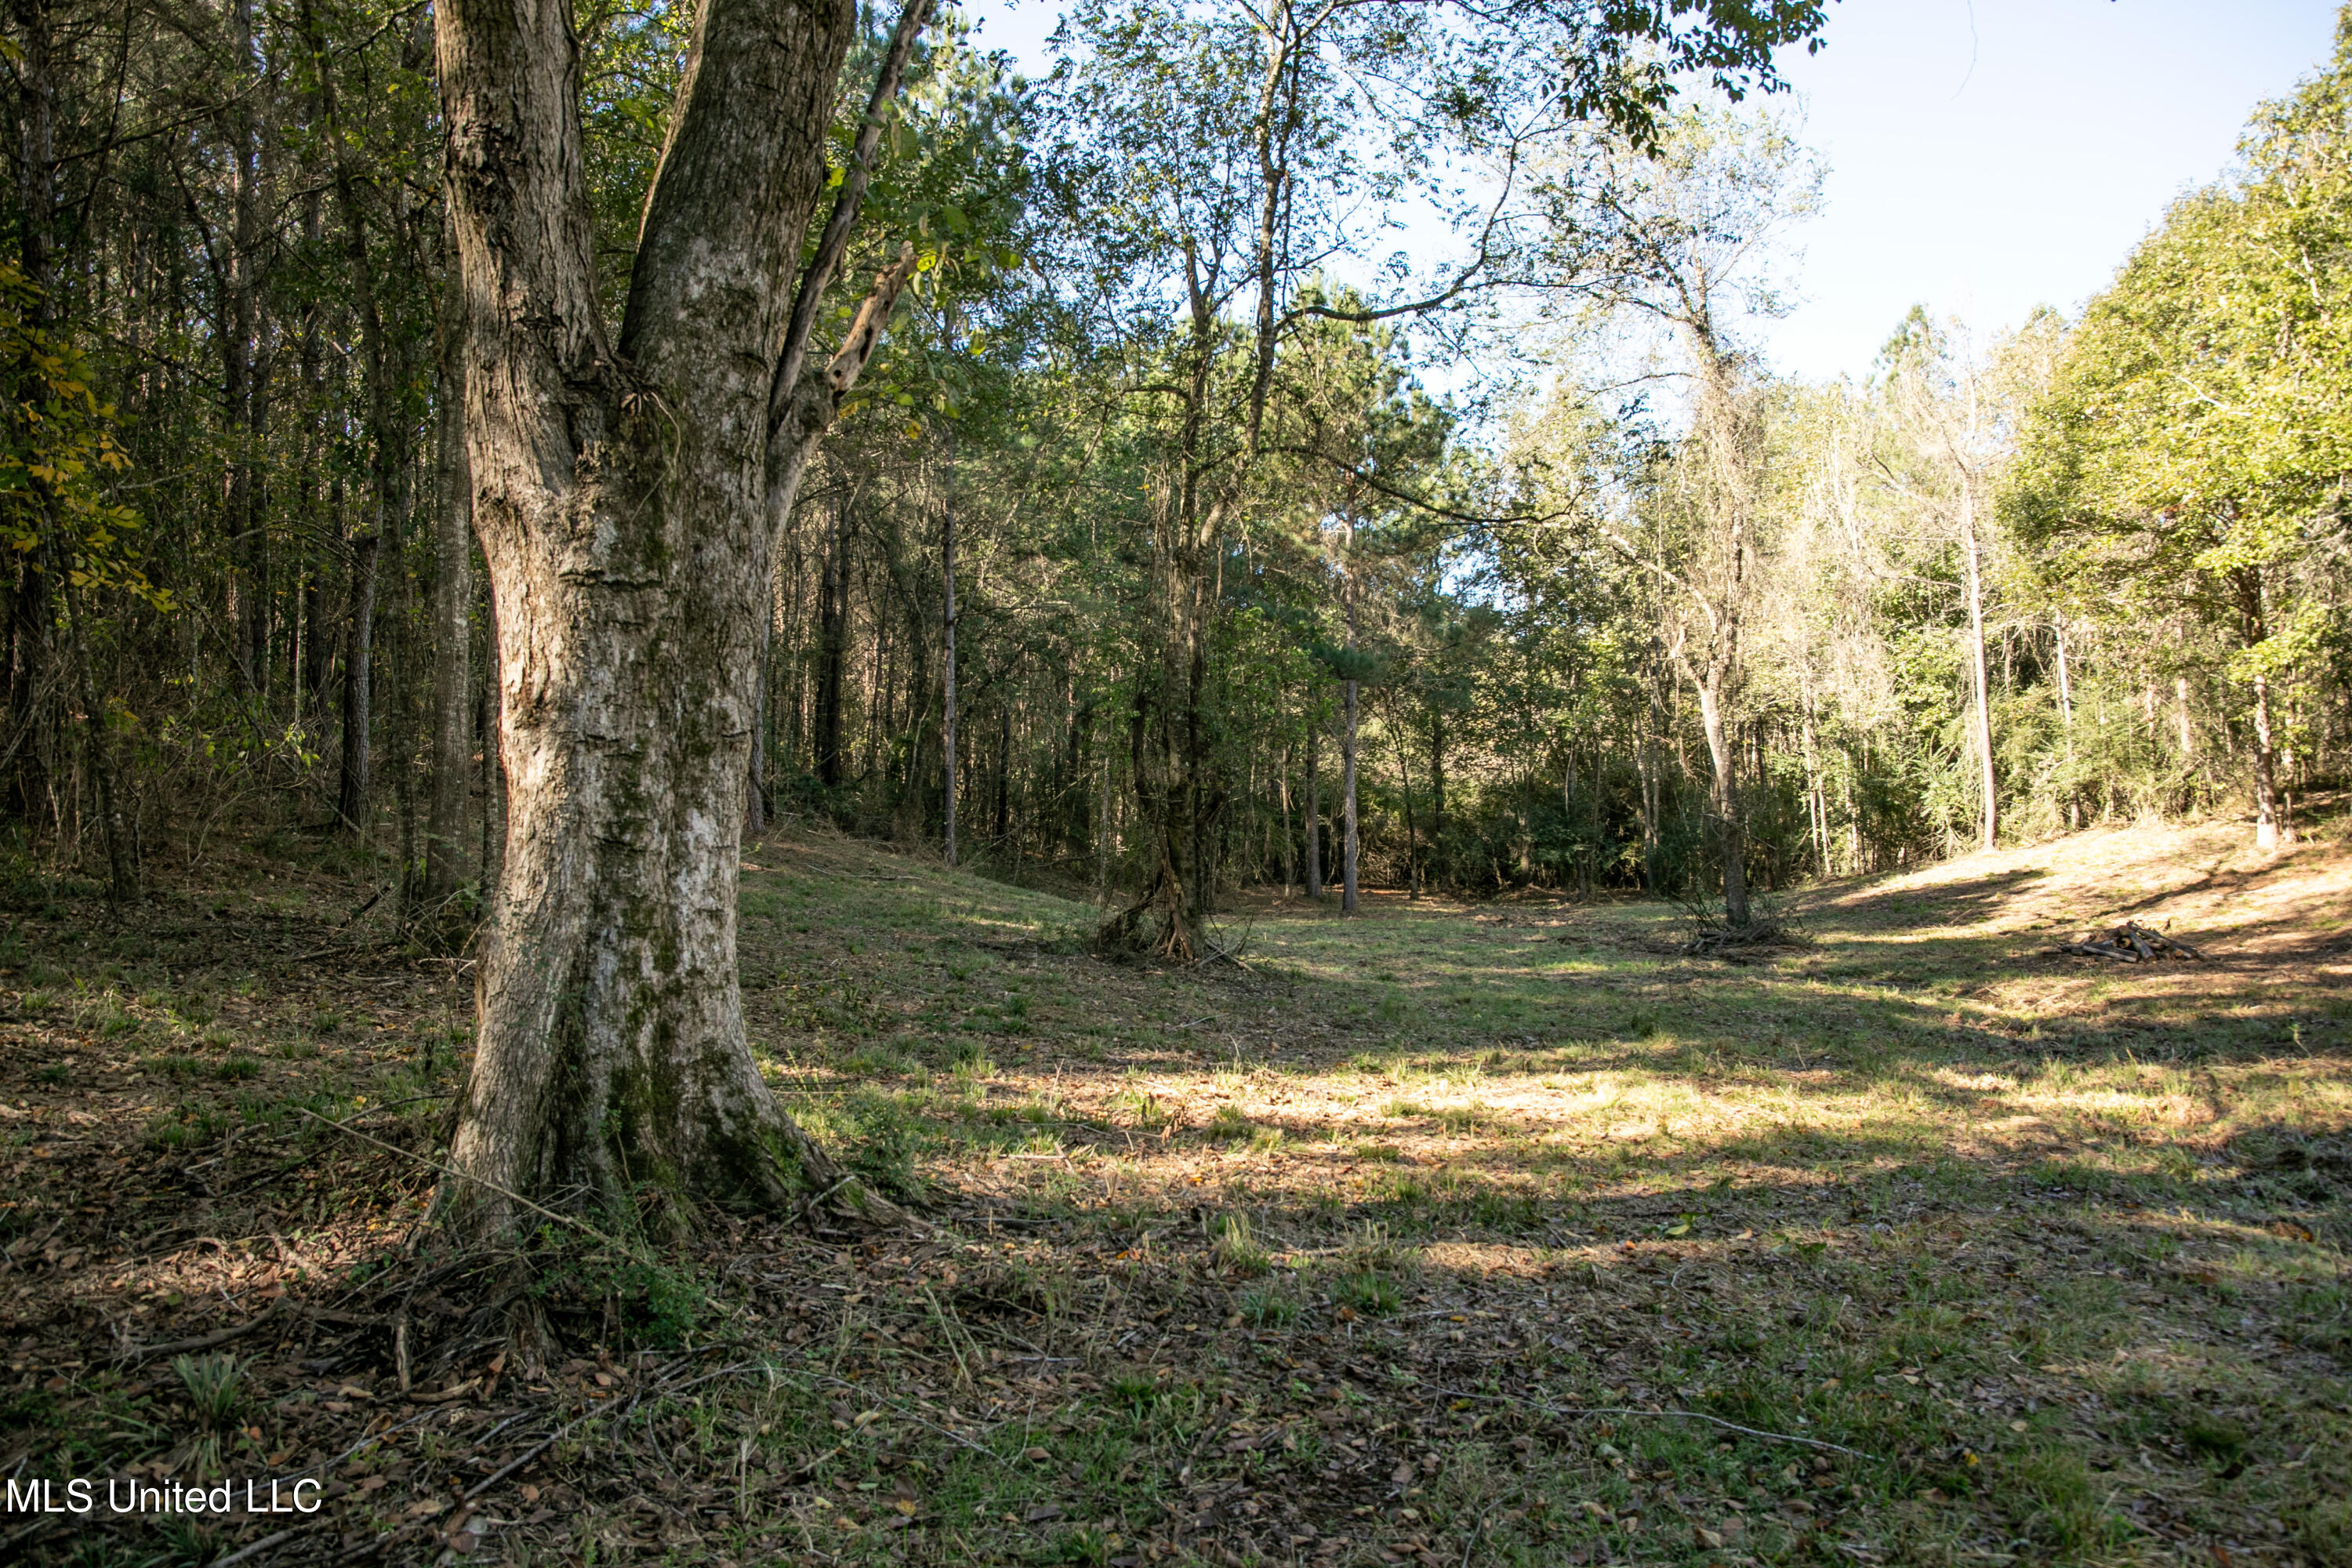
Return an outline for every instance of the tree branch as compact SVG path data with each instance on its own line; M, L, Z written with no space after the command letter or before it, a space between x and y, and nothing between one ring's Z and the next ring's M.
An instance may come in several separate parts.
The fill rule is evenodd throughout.
M1299 457L1327 464L1375 492L1429 513L1479 527L1510 524L1541 524L1556 521L1571 515L1562 510L1541 514L1486 515L1467 512L1439 503L1387 483L1356 466L1314 447L1299 446L1267 447L1269 453Z
M883 128L883 111L898 95L914 44L929 20L934 0L906 0L874 88L838 195L815 252L801 280L772 387L769 416L772 438L788 418L820 301L843 258L870 179ZM889 291L895 303L897 286Z

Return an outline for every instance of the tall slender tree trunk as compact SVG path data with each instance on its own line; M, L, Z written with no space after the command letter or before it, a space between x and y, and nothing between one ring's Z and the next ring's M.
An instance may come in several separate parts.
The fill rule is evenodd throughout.
M1277 789L1282 846L1283 896L1287 899L1297 883L1297 840L1295 829L1290 776L1291 754L1286 744L1283 750L1276 785Z
M757 654L751 734L746 770L746 793L743 833L748 838L766 832L768 813L765 741L770 700L770 652L773 618L772 602L762 606L763 616Z
M1808 660L1801 668L1801 742L1805 771L1809 826L1815 851L1818 875L1827 878L1833 874L1827 809L1817 742L1814 690Z
M2080 798L2073 776L2074 755L2074 707L2070 673L2068 639L2063 613L2054 613L2053 622L2056 672L2068 775L2066 796L2066 816L2069 830L2079 829L2081 826Z
M1342 781L1342 913L1355 913L1359 903L1359 826L1357 781L1359 698L1359 683L1351 679L1343 682Z
M1109 876L1115 833L1113 777L1114 768L1110 747L1098 746L1098 804L1097 816L1096 867L1096 902L1098 908L1107 907L1109 900Z
M1305 889L1307 899L1319 900L1324 897L1319 771L1319 723L1310 717L1307 737L1305 830Z
M64 592L81 707L84 710L89 762L100 821L101 844L108 866L108 899L118 906L132 901L137 896L137 878L129 827L125 821L104 710L98 699L91 669L91 659L76 589L68 580Z
M58 547L47 521L47 497L42 489L43 537L34 550L17 554L10 608L9 744L15 757L9 785L13 813L29 825L50 799L56 610L53 585L58 574ZM25 306L28 342L43 338L54 328L55 90L49 0L14 0L20 59L16 62L20 260L33 292ZM22 390L9 404L18 439L29 448L36 438L24 412L43 401L34 386L42 374L37 365L22 363L8 368Z
M1431 806L1426 860L1426 878L1434 887L1450 885L1450 872L1445 861L1446 803L1445 755L1448 744L1444 714L1433 710L1431 718Z
M1407 835L1406 882L1409 900L1417 900L1421 890L1418 846L1412 791L1410 779L1409 763L1410 750L1404 727L1400 724L1395 733L1395 748L1400 768L1400 779Z
M1980 554L1975 515L1975 488L1970 471L1963 467L1961 473L1960 519L1969 628L1970 668L1974 707L1973 726L1980 801L1980 847L1989 851L1999 847L1999 795L1990 701Z
M372 825L372 730L375 668L373 626L381 542L394 521L394 498L404 467L396 454L402 434L394 399L392 356L379 304L369 226L349 148L340 131L335 79L314 11L307 3L300 13L317 71L321 114L332 151L333 181L345 224L347 279L360 328L362 369L365 379L370 474L362 523L353 541L349 625L344 637L345 669L339 814L345 832L365 840ZM402 878L404 888L411 871L404 858Z
M1737 759L1728 741L1723 710L1724 661L1711 662L1696 684L1700 705L1703 729L1712 763L1710 805L1718 837L1727 923L1737 930L1752 923L1745 874L1745 847L1736 774Z
M620 1206L648 1189L701 1202L782 1204L798 1179L842 1199L860 1192L785 1115L762 1079L745 1037L736 953L736 900L753 679L770 562L810 457L881 337L914 257L903 247L826 368L806 366L808 333L878 146L881 119L929 7L915 0L901 19L826 234L795 298L803 235L824 182L838 72L857 21L847 0L708 0L697 15L669 138L646 205L619 338L607 342L594 277L580 111L582 62L568 8L509 0L443 0L436 10L447 173L467 306L467 432L480 536L496 608L509 816L506 863L478 971L478 1039L440 1206L465 1232L500 1234L520 1221L518 1201Z
M1009 837L1011 822L1012 721L1011 694L1009 690L1001 695L998 707L1000 723L996 758L993 837L1000 848Z
M380 540L372 529L352 539L348 623L343 638L345 663L341 710L341 740L337 815L345 834L362 840L368 837L372 816L372 729L374 603Z
M941 620L943 641L942 775L945 864L952 868L958 864L958 787L957 764L958 719L955 519L953 471L950 466L942 523L943 608Z
M2275 752L2273 742L2268 677L2258 673L2252 679L2252 723L2254 739L2255 790L2257 814L2256 847L2269 851L2293 840L2292 829L2284 822L2276 780Z
M2256 847L2268 851L2293 841L2293 830L2284 818L2276 779L2276 752L2273 730L2270 685L2266 673L2256 672L2252 680L2252 763L2256 816ZM2234 584L2239 601L2242 645L2251 650L2268 637L2269 613L2267 586L2259 565L2238 570Z
M269 582L267 531L257 499L257 404L253 362L258 322L257 251L260 240L259 188L258 83L255 74L254 0L228 0L227 16L235 86L228 96L227 127L232 212L227 258L226 329L222 337L224 411L233 444L226 495L228 524L239 569L235 631L237 666L247 690L257 695L267 688Z
M830 791L842 783L845 665L846 660L846 576L844 559L845 500L836 497L829 504L826 550L821 568L818 647L814 718L816 773L820 783Z
M457 307L454 283L445 288L437 411L434 540L431 778L425 837L424 897L437 906L457 892L463 870L461 843L473 773L467 732L473 714L471 610L473 602L471 484L465 454L463 313Z

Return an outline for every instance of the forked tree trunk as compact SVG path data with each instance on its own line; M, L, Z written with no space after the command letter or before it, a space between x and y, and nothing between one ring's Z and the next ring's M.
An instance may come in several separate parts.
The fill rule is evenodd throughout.
M663 159L646 207L620 339L606 342L595 294L582 146L580 54L568 7L524 0L441 0L438 46L451 200L467 300L467 423L479 533L495 605L509 798L506 861L479 968L478 1046L440 1208L462 1231L496 1235L523 1222L516 1203L616 1207L646 1188L684 1203L777 1205L794 1186L857 1193L777 1106L746 1043L737 967L736 899L755 663L772 549L808 458L882 333L913 257L904 248L827 371L803 373L808 323L873 160L876 116L797 305L792 289L804 229L823 182L836 78L856 20L848 0L708 0L698 18ZM927 3L912 0L876 93L893 92Z

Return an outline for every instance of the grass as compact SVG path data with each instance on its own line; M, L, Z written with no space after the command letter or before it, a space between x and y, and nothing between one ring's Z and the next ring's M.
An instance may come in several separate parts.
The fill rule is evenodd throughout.
M783 1102L877 1184L930 1205L919 1231L821 1238L759 1215L720 1220L699 1248L550 1276L542 1300L562 1342L510 1405L459 1401L347 1461L338 1528L364 1537L521 1449L512 1434L583 1424L485 1505L517 1524L496 1538L514 1561L1268 1564L1685 1563L2351 1563L2352 973L2316 933L2352 891L2352 856L2324 841L2272 863L2241 858L2225 833L2102 835L1783 898L1813 940L1747 964L1685 957L1665 907L1370 899L1363 918L1256 900L1247 973L1173 973L1089 957L1071 940L1087 908L814 832L776 837L746 872L741 953L750 1029ZM206 1426L186 1384L110 1371L117 1339L193 1338L257 1290L357 1290L360 1269L393 1266L430 1181L410 1159L314 1131L295 1105L426 1152L464 1063L463 990L391 963L350 979L269 971L265 948L105 974L31 931L13 1012L28 1033L5 1089L22 1192L0 1235L58 1233L22 1274L15 1331L82 1366L18 1390L22 1426L100 1468L171 1458L204 1432L231 1475L278 1452L340 1454L396 1402L388 1331L366 1327L302 1352L251 1342L233 1415ZM2215 951L2210 965L2093 970L2043 952L2053 939L2126 905ZM70 1135L176 1174L147 1205L106 1197ZM87 1210L113 1205L164 1237L119 1245ZM196 1243L163 1228L210 1189Z

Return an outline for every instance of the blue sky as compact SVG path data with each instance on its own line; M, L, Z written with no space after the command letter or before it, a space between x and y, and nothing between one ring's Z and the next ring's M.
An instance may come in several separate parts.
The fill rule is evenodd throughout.
M1861 372L1912 303L1962 316L1987 332L2016 324L2039 302L2072 310L2095 293L2175 196L2225 172L2250 110L2315 68L2331 47L2336 6L2326 0L1841 0L1831 7L1826 50L1785 62L1804 115L1803 138L1829 165L1825 212L1790 234L1802 257L1789 269L1804 304L1765 333L1776 369L1808 378ZM970 7L986 45L1008 49L1037 71L1060 7L1052 0L979 0Z

